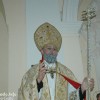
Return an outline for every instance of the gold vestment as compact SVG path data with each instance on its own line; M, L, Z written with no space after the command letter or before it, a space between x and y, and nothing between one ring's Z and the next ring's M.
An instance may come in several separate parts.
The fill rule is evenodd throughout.
M40 99L39 98L39 94L38 92L36 79L38 74L39 66L39 64L35 65L27 71L22 80L21 86L20 86L18 94L18 100L46 100L51 100L50 92L48 82L48 81L46 74L43 80L43 86L41 95ZM61 75L57 74L56 75L55 90L55 95L54 99L55 98L54 100L67 100L68 98L68 83ZM62 74L75 81L76 81L76 79L71 70L70 70L65 66L58 62L57 63L57 72Z

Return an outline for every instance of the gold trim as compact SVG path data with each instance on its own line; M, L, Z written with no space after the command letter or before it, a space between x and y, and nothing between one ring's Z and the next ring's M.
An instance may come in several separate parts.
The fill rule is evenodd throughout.
M51 100L51 97L50 88L47 89L49 89L50 99ZM48 79L46 74L47 83L48 85Z
M58 62L56 60L56 74L55 85L55 95L54 100L56 100L56 89L57 91L56 87L57 77L57 72L58 66Z

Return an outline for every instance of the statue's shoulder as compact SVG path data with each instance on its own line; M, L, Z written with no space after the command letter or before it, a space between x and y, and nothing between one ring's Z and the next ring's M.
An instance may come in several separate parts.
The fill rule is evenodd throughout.
M24 91L25 89L25 91L30 89L31 84L34 82L36 82L36 78L38 74L38 72L39 64L35 64L37 65L32 66L23 76L21 83L21 85L19 89L19 93L20 91Z
M34 76L38 71L39 67L39 64L34 64L36 65L31 65L31 67L26 73L26 74Z
M67 67L59 62L58 61L58 66L62 74L63 74L70 78L70 79L77 80L75 76L71 70Z
M33 80L34 76L35 78L38 73L39 65L40 64L35 64L37 65L32 65L30 69L25 73L22 80L28 81L26 80L30 81L28 80Z
M61 70L68 72L73 73L69 68L59 62L58 61L58 65Z

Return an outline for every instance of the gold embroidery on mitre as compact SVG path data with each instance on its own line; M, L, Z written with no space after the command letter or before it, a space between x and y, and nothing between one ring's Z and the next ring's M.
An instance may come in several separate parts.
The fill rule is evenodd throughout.
M62 40L61 34L59 32L54 26L48 23L43 23L45 24L40 25L34 34L34 39L37 47L40 51L45 45L50 44L52 44L56 46L56 47L59 52L61 46Z

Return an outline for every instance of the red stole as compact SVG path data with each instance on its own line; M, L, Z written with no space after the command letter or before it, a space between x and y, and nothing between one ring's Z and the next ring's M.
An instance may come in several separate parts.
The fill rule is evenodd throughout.
M72 80L65 76L59 73L63 78L64 76L64 79L68 81L75 89L78 89L81 85L81 84L73 80ZM84 99L85 100L86 100L86 95Z

